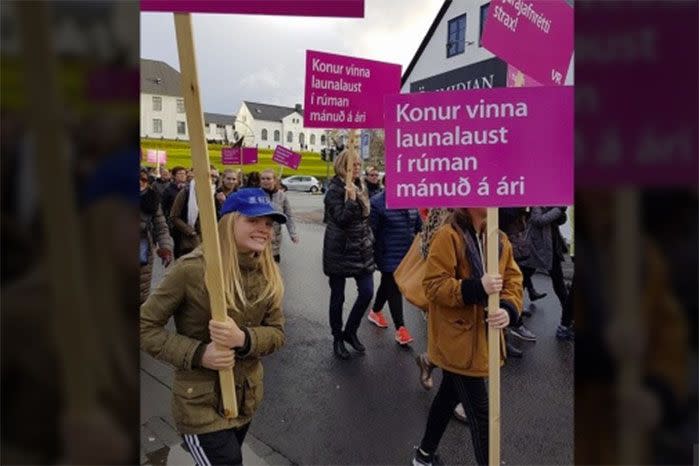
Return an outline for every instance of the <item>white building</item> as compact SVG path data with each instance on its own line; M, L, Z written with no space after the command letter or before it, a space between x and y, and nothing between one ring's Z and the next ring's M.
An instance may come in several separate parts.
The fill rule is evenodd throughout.
M483 25L491 4L491 0L445 0L413 58L402 76L401 93L427 91L479 89L486 88L505 87L507 82L507 64L482 46ZM572 84L572 59L565 84Z
M278 144L296 151L303 150L318 152L327 145L325 130L304 128L303 121L303 109L299 103L294 107L287 107L244 101L236 115L235 126L237 136L245 136L244 145L274 149Z
M145 138L160 138L172 140L189 140L186 118L184 100L181 94L180 73L165 62L146 59L141 59L140 80L140 137ZM214 113L204 113L205 133L206 139L210 141L231 142L234 138L234 116Z

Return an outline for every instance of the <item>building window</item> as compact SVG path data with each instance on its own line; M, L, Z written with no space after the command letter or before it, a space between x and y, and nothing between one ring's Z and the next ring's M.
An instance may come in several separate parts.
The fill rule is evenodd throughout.
M262 129L261 134L261 138L263 141L267 141L268 137L268 133L267 129Z
M153 132L157 134L161 134L162 132L162 120L160 119L153 119Z
M310 145L312 145L312 146L316 144L316 138L315 134L311 134L310 137Z
M177 133L181 135L187 134L186 133L186 125L184 121L177 121Z
M451 57L465 52L465 46L466 18L465 14L448 21L447 53L447 57Z
M184 99L177 99L177 113L185 113Z
M321 135L320 139L321 145L325 145L326 143L326 139L325 135Z
M275 130L274 133L274 141L276 142L280 142L280 132L279 130Z
M152 99L153 111L162 111L162 97L158 96L153 96Z
M490 3L489 3L482 5L480 8L480 28L479 43L479 47L482 47L482 38L485 20L486 20L489 9Z
M287 134L287 141L288 143L292 143L293 141L293 134L290 130Z
M299 143L301 147L303 147L305 143L305 137L304 133L300 133L299 136Z

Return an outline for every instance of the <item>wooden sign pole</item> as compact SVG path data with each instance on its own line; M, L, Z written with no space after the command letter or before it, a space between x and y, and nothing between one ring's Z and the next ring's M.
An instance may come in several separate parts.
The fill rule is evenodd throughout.
M353 185L353 170L354 158L357 157L356 144L357 135L355 130L350 130L348 143L346 147L349 156L346 159L346 170L345 183L347 187ZM348 194L346 192L346 199L348 198Z
M631 188L622 188L615 196L615 213L616 225L614 238L615 264L615 276L618 281L614 295L615 304L613 322L621 321L641 341L645 340L644 332L639 323L638 311L641 307L640 296L641 285L639 272L640 268L641 246L638 192ZM623 413L619 413L618 450L620 464L639 464L643 459L643 444L641 440L645 434L634 420ZM626 395L641 384L641 361L636 357L627 357L618 360L619 374L617 382L617 406L621 406Z
M227 313L226 309L221 254L214 204L210 189L211 182L209 168L210 164L205 134L193 39L191 15L187 13L175 13L174 16L181 76L182 90L185 103L187 122L189 127L190 143L201 229L205 265L205 284L209 295L212 319L225 322ZM225 418L234 418L238 416L234 381L232 368L219 371L221 393Z
M489 466L500 466L500 374L500 362L501 358L500 349L501 330L488 326L488 345L489 357L488 361L489 375L488 393L489 401ZM498 233L498 208L487 208L487 238L486 242L487 248L487 274L499 274ZM499 293L488 295L488 310L489 314L496 312L499 308Z

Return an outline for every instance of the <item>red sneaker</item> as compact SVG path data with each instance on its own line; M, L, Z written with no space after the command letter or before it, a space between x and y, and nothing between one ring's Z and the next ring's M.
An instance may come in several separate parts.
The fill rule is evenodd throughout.
M395 338L395 340L401 345L406 345L412 342L414 340L413 339L408 330L403 326L396 331Z
M385 319L381 311L375 312L373 310L369 312L368 316L368 320L373 323L377 326L381 328L388 328L388 324Z

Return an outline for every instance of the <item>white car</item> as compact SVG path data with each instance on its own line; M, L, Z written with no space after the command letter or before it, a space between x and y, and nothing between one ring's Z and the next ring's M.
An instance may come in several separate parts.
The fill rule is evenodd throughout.
M285 190L294 191L299 191L315 193L320 191L321 187L321 184L318 179L312 176L294 175L281 180L282 185Z

